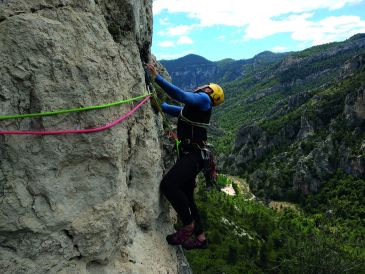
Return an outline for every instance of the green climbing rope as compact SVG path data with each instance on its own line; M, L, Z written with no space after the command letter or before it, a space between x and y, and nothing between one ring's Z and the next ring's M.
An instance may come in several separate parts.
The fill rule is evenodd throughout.
M146 97L152 95L150 94L151 93L147 94L128 99L118 101L110 103L100 105L84 107L80 108L76 108L46 112L24 114L8 115L0 116L0 120L11 119L28 118L44 116L48 116L62 114L73 112L77 112L90 110L97 109L105 108L122 104L138 100Z

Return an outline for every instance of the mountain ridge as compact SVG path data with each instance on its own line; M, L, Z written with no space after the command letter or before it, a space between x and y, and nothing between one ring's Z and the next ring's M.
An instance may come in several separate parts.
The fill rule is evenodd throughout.
M265 66L282 59L287 53L273 53L269 51L260 53L249 59L236 60L228 58L217 61L211 61L201 56L194 54L190 54L174 60L160 60L160 63L168 70L174 84L186 90L192 90L201 84L214 82L221 83L231 81L237 79L246 73L246 67L252 65L255 67Z
M361 123L355 114L349 110L356 108L362 109L356 90L348 91L351 81L360 81L357 87L360 93L362 88L361 77L354 78L353 74L361 74L362 60L365 49L365 34L358 34L342 42L335 42L312 47L302 51L279 54L275 54L265 51L248 60L230 61L220 61L223 67L205 75L222 81L226 99L224 104L216 109L213 115L210 133L218 153L225 153L220 156L220 168L227 172L232 172L236 175L247 177L253 190L260 191L273 177L267 174L271 157L282 157L279 150L289 149L289 145L299 145L323 132L322 127L328 127L331 121L340 121L344 115L353 119L349 124ZM335 166L340 167L352 175L363 177L363 173L354 174L348 171L359 169L360 162L357 168L351 167L348 161L347 164L333 165L330 172L325 171L322 164L324 176L320 173L313 173L311 169L285 165L290 178L297 182L292 185L288 183L285 187L291 189L299 189L303 193L317 192L321 184L335 174ZM192 87L192 75L198 75L195 68L192 72L186 71L176 71L170 72L173 83ZM261 196L273 195L279 199L293 198L284 187L278 187L277 183L269 183L273 185L263 192ZM300 187L298 175L302 171L313 183ZM185 77L180 78L181 82L176 82L176 76L191 75L184 84ZM253 168L263 164L264 160L269 162L255 172ZM305 156L297 152L298 160L294 154L294 163ZM319 137L315 140L324 150L323 141ZM227 72L223 70L227 69L232 77L224 78ZM332 149L337 151L338 147L336 144ZM217 61L210 64L217 67ZM260 172L266 176L257 176ZM198 72L202 75L203 67ZM265 158L269 153L273 156ZM337 157L336 161L344 161ZM352 79L348 84L347 78ZM334 103L331 106L327 101ZM357 138L362 138L360 133Z

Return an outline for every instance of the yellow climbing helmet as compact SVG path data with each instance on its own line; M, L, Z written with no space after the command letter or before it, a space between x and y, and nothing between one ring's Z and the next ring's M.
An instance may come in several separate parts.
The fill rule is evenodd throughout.
M213 83L211 83L208 85L212 90L214 92L209 93L209 95L212 99L213 101L213 105L216 106L217 106L223 103L224 101L224 92L222 88L217 84Z

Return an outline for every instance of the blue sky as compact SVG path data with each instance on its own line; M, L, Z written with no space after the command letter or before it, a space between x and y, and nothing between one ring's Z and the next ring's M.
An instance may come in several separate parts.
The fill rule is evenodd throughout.
M175 59L191 53L200 55L210 60L215 61L226 58L241 59L248 59L265 50L276 52L298 51L312 46L335 41L342 41L357 33L365 33L365 0L249 0L153 0L154 23L152 53L157 56L157 60L166 59Z

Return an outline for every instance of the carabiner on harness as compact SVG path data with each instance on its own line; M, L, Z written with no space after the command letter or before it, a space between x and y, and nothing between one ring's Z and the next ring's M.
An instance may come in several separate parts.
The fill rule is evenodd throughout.
M203 162L203 172L205 179L206 183L206 187L209 189L213 189L214 188L219 189L218 185L217 184L217 175L216 166L214 160L213 154L208 148L204 147L202 148L201 149L201 154Z

